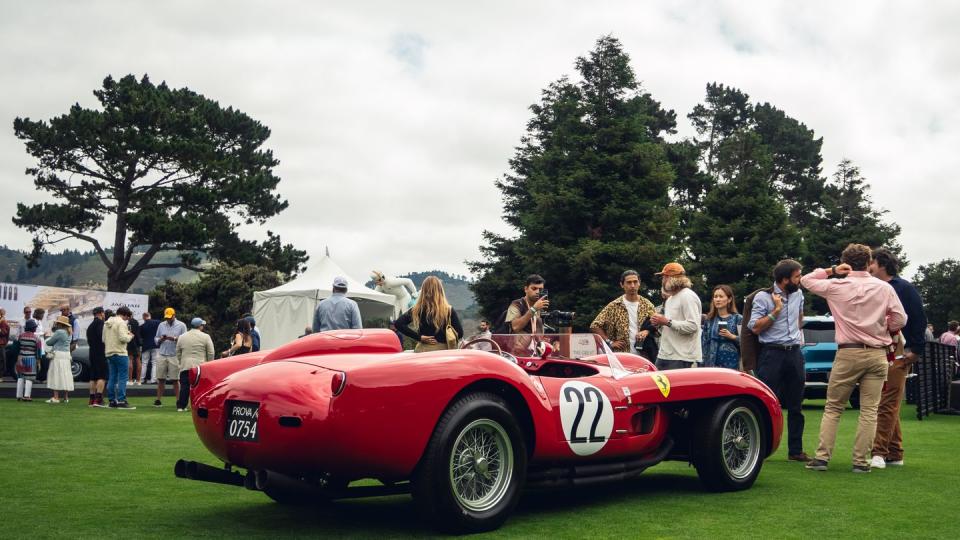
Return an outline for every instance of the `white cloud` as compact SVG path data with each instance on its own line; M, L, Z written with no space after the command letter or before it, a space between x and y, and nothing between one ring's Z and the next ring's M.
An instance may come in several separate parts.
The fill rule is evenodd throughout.
M10 127L15 116L46 119L63 113L75 102L94 107L92 92L106 75L144 74L175 87L185 86L244 111L273 129L268 144L279 160L280 191L291 207L266 226L318 257L326 246L347 271L362 277L373 267L393 272L438 268L465 274L464 260L477 258L482 229L507 232L494 180L504 173L542 87L564 74L573 75L574 57L587 53L598 36L610 33L622 40L644 85L665 107L677 110L681 135L691 134L685 115L702 99L705 83L715 81L741 88L756 101L769 101L823 136L825 175L844 157L852 158L871 182L874 199L904 228L902 240L914 265L953 255L942 250L944 232L958 228L955 205L960 189L951 176L959 167L960 52L955 35L960 8L949 2L901 3L849 2L614 2L600 3L512 2L321 5L309 2L162 3L106 2L38 2L11 4L0 24L0 84L5 91L0 106L0 177L6 196L0 200L2 242L13 247L28 248L29 236L8 222L17 201L31 203L44 199L21 172L32 163ZM245 227L243 233L259 237L265 228Z

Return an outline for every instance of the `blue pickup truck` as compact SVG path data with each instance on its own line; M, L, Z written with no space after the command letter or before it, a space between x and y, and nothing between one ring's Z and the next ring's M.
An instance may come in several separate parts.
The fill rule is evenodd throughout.
M832 315L824 316L805 316L803 320L803 336L804 342L802 349L805 362L805 373L806 379L804 395L805 399L824 399L837 348L835 333L835 324ZM859 389L855 389L850 398L851 405L856 408L859 404Z

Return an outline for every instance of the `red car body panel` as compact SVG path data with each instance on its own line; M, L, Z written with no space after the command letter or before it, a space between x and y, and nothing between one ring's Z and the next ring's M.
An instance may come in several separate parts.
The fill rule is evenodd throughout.
M643 357L617 353L618 367L605 354L576 361L522 358L519 365L491 353L471 350L442 351L418 354L401 352L396 335L384 329L313 334L274 350L204 363L192 392L194 425L205 446L223 462L255 470L265 469L298 476L329 473L348 478L409 479L443 413L459 394L470 388L495 388L508 393L528 410L531 463L589 462L652 454L661 446L669 430L671 410L685 403L737 395L754 401L769 419L771 453L777 447L783 429L779 402L769 389L753 377L730 370L706 368L658 372ZM235 401L258 403L257 442L227 440L227 410ZM570 439L597 438L588 454L580 455L574 452L587 447ZM547 371L579 370L581 377L542 376ZM333 378L340 371L347 377L341 392L334 396ZM577 406L580 412L572 427L563 426ZM571 396L586 397L587 402L576 403ZM610 428L598 436L594 430Z

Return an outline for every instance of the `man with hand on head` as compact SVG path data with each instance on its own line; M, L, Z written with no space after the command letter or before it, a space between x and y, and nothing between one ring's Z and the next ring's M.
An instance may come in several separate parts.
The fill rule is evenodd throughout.
M870 454L877 428L877 411L888 369L887 350L892 343L891 334L901 329L907 321L907 316L893 287L868 273L868 267L872 257L870 247L860 244L849 244L841 254L841 264L827 269L818 269L802 277L801 284L810 291L826 299L835 321L837 350L828 383L827 396L820 428L819 444L815 458L805 466L811 470L826 471L833 452L838 424L853 389L859 384L860 392L860 410L853 450L853 473L870 473ZM836 275L841 279L827 279Z

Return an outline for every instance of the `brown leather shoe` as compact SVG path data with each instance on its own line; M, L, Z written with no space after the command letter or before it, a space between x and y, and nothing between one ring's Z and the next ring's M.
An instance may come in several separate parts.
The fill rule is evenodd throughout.
M809 462L811 458L805 453L802 452L798 454L792 454L788 456L788 460L791 461Z

